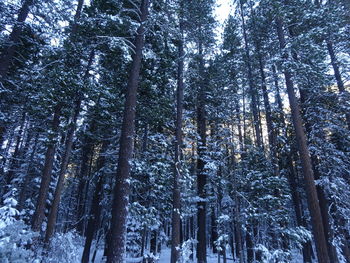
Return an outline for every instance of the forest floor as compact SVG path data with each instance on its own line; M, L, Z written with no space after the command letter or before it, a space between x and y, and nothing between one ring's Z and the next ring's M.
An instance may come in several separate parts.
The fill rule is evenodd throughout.
M162 250L159 261L156 262L158 263L169 263L170 261L171 249L166 247L162 249ZM207 263L219 263L218 259L217 254L209 254L207 258ZM96 257L95 263L104 263L105 261L103 258L103 250L101 249L102 250L98 250ZM302 262L302 258L301 254L297 251L295 251L293 258L291 262L292 263L297 263ZM129 259L125 262L130 263L136 263L140 262L140 259ZM231 258L230 260L230 255L228 255L227 263L234 263L234 262ZM223 262L222 256L219 262Z
M170 258L171 252L170 248L163 248L161 253L159 261L156 263L168 263L170 262ZM96 257L95 263L104 263L105 261L103 258L103 250L98 250ZM210 254L207 259L207 263L218 263L218 258L216 254ZM139 259L129 259L128 258L127 263L134 263L139 262ZM234 261L229 259L228 258L227 263L233 263ZM221 257L221 261L219 262L223 262Z
M164 248L161 253L160 258L158 262L159 263L168 263L170 262L170 258L171 252L170 248ZM218 258L216 254L209 254L207 258L207 263L218 263ZM231 260L229 260L228 258L227 263L231 263L235 261ZM221 261L219 262L223 262L221 257Z

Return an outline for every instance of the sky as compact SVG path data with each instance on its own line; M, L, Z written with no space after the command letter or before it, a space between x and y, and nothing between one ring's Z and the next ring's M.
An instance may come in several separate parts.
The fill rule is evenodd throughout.
M229 14L230 13L232 0L216 0L218 6L215 11L215 16L216 14L218 20L222 25L227 18Z
M228 17L231 11L232 7L231 8L232 4L230 4L234 1L230 0L216 0L217 4L217 6L214 12L215 16L219 23L219 25L217 29L217 40L220 44L221 40L222 42L221 35L223 33L224 27L224 23Z

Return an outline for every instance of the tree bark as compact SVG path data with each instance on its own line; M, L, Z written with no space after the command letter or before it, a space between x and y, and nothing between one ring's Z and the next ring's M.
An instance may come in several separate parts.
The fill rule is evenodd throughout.
M292 80L292 75L287 69L284 72L288 96L291 109L292 119L296 135L297 142L305 183L308 205L311 217L313 233L315 240L317 255L319 263L330 263L325 236L321 213L317 194L311 160L304 129L300 111L300 107L295 94L293 81ZM285 48L286 44L283 29L283 23L281 18L277 18L276 21L278 37L281 50ZM284 60L288 60L288 55L283 55Z
M218 253L217 246L216 248L215 242L218 238L217 224L216 220L215 209L216 208L212 207L211 212L211 242L212 252L214 253Z
M325 233L325 238L327 242L328 249L328 253L331 263L337 263L338 261L336 250L332 242L334 236L332 227L330 222L329 215L329 200L327 199L325 191L321 185L316 185L316 187L322 218L323 225ZM318 168L319 162L318 158L315 154L311 153L311 160L313 168L314 176L315 180L319 180L322 176ZM299 87L300 96L300 100L301 104L306 106L307 101L312 99L308 92L308 88ZM306 118L304 119L306 131L309 135L312 131L312 127L315 123L311 120ZM319 131L319 136L324 138L326 136L320 132ZM294 60L298 59L296 54ZM308 111L305 108L304 111Z
M18 204L18 209L20 212L23 208L25 204L26 197L29 196L27 191L29 186L29 184L32 179L31 171L32 167L33 160L37 150L39 134L36 134L35 137L34 142L34 146L33 144L32 149L28 162L28 166L24 174L25 177L21 187L21 190L19 195Z
M252 263L254 259L254 246L252 238L251 228L249 225L246 230L246 241L247 257L247 261L248 263Z
M23 24L27 17L29 13L30 8L33 3L33 0L25 0L19 12L17 20L9 37L8 43L1 55L0 58L0 78L4 78L6 75L10 66L15 55L16 50L19 43L22 31Z
M65 176L67 169L71 153L73 143L74 135L77 124L78 119L81 108L82 100L82 94L78 93L76 100L73 114L71 122L66 135L66 140L64 153L61 162L60 170L52 204L49 215L48 220L45 238L45 243L49 243L50 239L53 235L57 218L59 205L61 198L61 194L63 189ZM86 80L89 75L89 70L92 64L94 56L94 50L92 50L89 59L83 79Z
M42 180L40 188L37 210L35 212L32 226L34 230L39 230L43 221L44 217L45 206L47 194L49 189L49 185L51 177L54 159L55 151L54 143L50 143L47 150L45 164ZM57 130L59 125L59 116L61 111L62 105L59 103L56 107L54 115L53 127L53 131ZM75 14L75 18L74 22L73 27L77 24L78 20L80 17L84 0L79 0L77 9ZM88 68L84 76L85 77L87 76L89 67L90 67L94 53L92 50L92 55L90 55L90 59ZM33 0L27 0L25 1L31 4ZM79 107L79 111L80 109L81 99L79 97ZM69 149L68 157L66 162L68 163L70 153ZM65 161L66 156L64 155L62 165ZM29 7L27 7L28 11L26 11L26 17L29 11ZM60 193L57 197L55 192L56 198L60 199ZM58 203L54 204L58 209L59 199ZM71 135L73 140L74 129ZM71 37L76 33L72 32ZM70 142L67 142L66 148ZM64 167L61 166L61 172ZM67 155L67 150L64 154ZM62 184L64 182L57 182ZM53 214L52 217L56 217ZM65 178L63 177L61 181ZM76 117L77 119L78 113ZM50 219L53 220L53 218Z
M57 132L59 127L61 110L62 107L60 103L55 107L53 116L52 127L52 136L50 136L47 149L45 156L45 162L40 186L38 199L35 212L33 218L32 225L33 231L40 231L42 223L44 219L45 213L45 209L48 191L49 191L49 186L51 179L55 153L55 136L57 136Z
M121 132L118 165L116 175L116 183L114 189L114 194L112 208L111 231L112 231L110 247L107 252L107 263L122 263L124 260L126 237L127 209L129 202L129 187L130 165L129 161L131 160L133 151L133 140L135 128L135 114L137 98L137 94L142 56L142 52L144 44L144 35L145 31L144 24L148 16L149 0L142 0L140 10L140 23L134 43L135 45L135 52L133 56L131 70L127 87L125 106Z
M13 151L12 159L9 165L9 170L7 174L6 175L6 182L7 186L9 186L15 174L15 172L18 167L19 161L18 161L20 150L20 144L21 140L24 140L24 134L26 118L26 112L23 112L21 120L21 124L18 132L16 138L16 142L14 152Z
M65 148L63 156L61 162L60 170L52 204L49 214L46 231L45 238L45 243L49 243L50 239L54 233L58 212L59 205L61 198L61 194L63 189L65 177L72 148L73 142L74 134L76 127L77 120L80 112L81 105L81 101L79 98L76 102L75 108L72 120L66 136Z
M106 159L105 157L105 153L110 142L106 140L103 143L101 151L97 163L97 171L99 172L97 182L96 188L95 189L91 206L90 216L88 222L86 232L86 236L84 248L81 263L88 263L90 254L91 245L97 228L99 227L102 208L100 202L103 196L103 174L99 171L104 167Z
M183 97L184 83L183 79L184 65L184 50L182 21L180 21L180 39L178 45L178 61L177 82L176 105L177 105L176 114L176 121L175 144L175 153L174 168L173 191L173 200L172 223L172 232L171 255L171 263L177 263L180 259L180 233L181 227L180 216L181 202L180 185L179 181L181 177L181 162L182 156L181 152L182 144L182 126L183 104Z
M292 150L290 151L281 153L281 168L287 167L287 178L291 191L292 201L294 208L296 218L296 222L298 226L306 227L306 223L305 225L302 214L301 200L300 195L298 191L298 187L297 176L292 158L293 154ZM279 112L279 116L283 127L286 127L286 123L283 111L283 107L282 100L280 94L280 90L278 82L278 78L275 66L272 67L275 88L276 90L276 99L278 106ZM309 241L304 244L302 249L303 257L303 263L311 263L311 257L312 251L309 251L312 249L311 242ZM285 138L289 138L288 137L287 129L284 129L284 134Z
M206 263L206 239L207 235L206 226L206 190L205 188L207 180L207 176L204 170L205 165L206 143L206 118L205 99L204 76L204 65L203 50L201 40L199 43L199 55L200 59L199 66L199 73L200 83L199 92L197 100L198 101L197 112L197 132L199 136L199 140L197 146L197 152L198 156L197 163L197 192L200 199L198 203L197 218L198 229L197 234L197 257L198 263Z
M83 8L84 0L78 0L78 3L76 11L74 18L74 23L73 23L71 35L73 36L77 33L78 29L78 23L81 16L82 8Z
M271 155L272 163L274 166L274 172L276 176L279 174L278 160L277 156L276 147L276 132L274 126L274 124L272 118L272 113L271 106L269 101L267 87L266 82L266 78L264 70L264 66L262 56L260 53L259 48L258 49L259 69L262 82L261 86L262 88L264 105L265 109L267 127L268 135L269 146Z
M84 235L86 222L85 215L86 206L85 205L86 194L88 185L89 173L91 164L91 160L93 155L95 141L91 137L88 133L84 138L83 142L82 155L79 174L78 173L79 178L79 182L77 190L78 193L77 198L78 202L77 207L77 231L82 235ZM89 129L89 133L95 132L95 127L94 122Z
M350 95L346 91L344 85L344 83L342 79L339 67L337 58L334 51L333 43L329 40L327 42L327 47L331 61L332 66L334 71L334 75L336 80L338 89L340 93L342 96L346 95ZM350 115L349 111L346 111L345 113L346 121L349 131L350 129Z
M256 142L258 147L263 147L263 143L262 138L261 131L259 126L260 122L259 118L258 101L257 91L253 81L253 74L249 51L248 37L247 36L245 23L243 5L242 0L239 1L240 9L240 13L242 20L242 25L244 44L245 54L246 58L245 60L247 68L248 74L249 91L251 98L251 106L253 117L253 124L255 131L256 138Z
M157 243L158 235L157 230L151 230L150 233L150 253L155 256L156 256L157 252ZM153 260L149 263L156 263Z

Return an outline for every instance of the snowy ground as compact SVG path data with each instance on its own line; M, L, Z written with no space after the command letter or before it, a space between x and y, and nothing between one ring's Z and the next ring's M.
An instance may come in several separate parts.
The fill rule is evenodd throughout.
M158 263L169 263L170 261L170 252L171 252L170 248L163 248ZM104 260L103 259L103 250L99 250L97 253L95 263L103 263L106 261ZM218 263L218 260L217 255L216 255L210 254L212 255L208 255L207 262L208 263ZM128 258L127 263L139 262L139 260L137 259L129 259ZM235 261L227 259L229 260L227 260L228 263L232 263ZM223 262L222 257L220 261L221 262Z
M169 263L170 261L170 252L171 252L170 248L163 248L158 263ZM105 263L105 260L103 260L103 250L99 250L97 253L95 263ZM209 254L207 258L207 263L218 263L218 259L217 255L213 254ZM302 257L296 250L295 253L293 257L293 261L290 263L298 263L303 262ZM126 263L136 263L141 261L138 259L128 259ZM229 259L228 258L227 263L234 263L233 259ZM221 256L220 262L222 263L223 261L222 257Z
M160 261L159 259L158 263L169 263L170 261L170 254L171 250L167 248L164 248L160 257ZM218 259L217 255L215 255L211 254L213 255L208 255L207 259L207 263L218 263ZM228 263L233 263L233 260L227 260ZM219 262L223 262L223 261L221 256L221 261Z

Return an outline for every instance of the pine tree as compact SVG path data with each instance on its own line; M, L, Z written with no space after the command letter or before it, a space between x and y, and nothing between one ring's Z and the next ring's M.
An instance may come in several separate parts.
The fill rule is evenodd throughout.
M118 163L118 168L116 174L116 184L114 188L114 193L112 211L112 218L111 223L112 237L110 241L111 248L108 249L107 262L123 262L125 253L125 238L129 189L129 182L130 166L129 162L131 158L133 149L133 143L136 103L137 89L142 56L142 51L144 43L144 23L147 19L149 2L146 0L142 0L140 8L140 26L137 31L137 34L135 38L135 52L129 77L127 89L125 105L120 143L120 147Z

